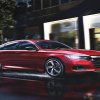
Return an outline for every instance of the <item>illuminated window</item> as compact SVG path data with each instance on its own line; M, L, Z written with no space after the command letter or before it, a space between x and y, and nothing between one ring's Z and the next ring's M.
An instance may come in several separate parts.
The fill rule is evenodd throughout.
M76 17L74 18L65 19L61 20L55 21L44 23L44 39L51 40L56 40L64 43L74 48L78 48L79 46L78 30L78 25L77 21L78 23L78 18Z

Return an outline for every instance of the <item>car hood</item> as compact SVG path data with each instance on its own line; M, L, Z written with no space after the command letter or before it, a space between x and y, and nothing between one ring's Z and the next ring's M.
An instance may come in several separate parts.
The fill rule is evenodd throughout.
M79 49L71 49L70 51L72 52L84 54L92 56L100 56L100 51L92 50Z
M53 50L47 49L49 50L44 50L41 52L45 52L49 53L47 52L51 53L55 53L68 54L75 54L76 56L76 54L80 55L84 55L95 56L100 56L100 51L92 50L78 49L65 49Z

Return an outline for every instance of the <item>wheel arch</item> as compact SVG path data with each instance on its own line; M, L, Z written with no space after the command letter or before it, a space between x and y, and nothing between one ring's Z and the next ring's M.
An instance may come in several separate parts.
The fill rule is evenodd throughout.
M63 61L60 57L55 56L51 56L47 58L46 58L44 62L44 66L45 66L45 62L50 59L53 58L55 58L61 61L64 67L65 65Z

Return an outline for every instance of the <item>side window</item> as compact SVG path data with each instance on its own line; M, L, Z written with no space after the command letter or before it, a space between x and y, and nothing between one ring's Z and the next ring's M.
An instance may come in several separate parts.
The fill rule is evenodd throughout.
M23 42L19 42L19 44L18 49L21 50L36 50L36 48L32 43L25 41Z
M3 44L1 45L0 46L0 50L3 50L5 45Z
M12 43L10 44L6 44L0 47L0 50L16 50L17 48L17 43Z

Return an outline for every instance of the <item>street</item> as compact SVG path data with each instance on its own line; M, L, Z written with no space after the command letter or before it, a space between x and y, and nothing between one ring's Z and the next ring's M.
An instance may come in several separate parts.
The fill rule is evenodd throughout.
M1 80L0 87L0 100L55 100L53 99L60 100L100 100L100 80L99 76L94 78L92 78L88 76L82 77L84 76L79 77L79 76L77 77L69 77L65 79L59 80L50 79L48 80L23 80L17 79L3 78L0 79Z

